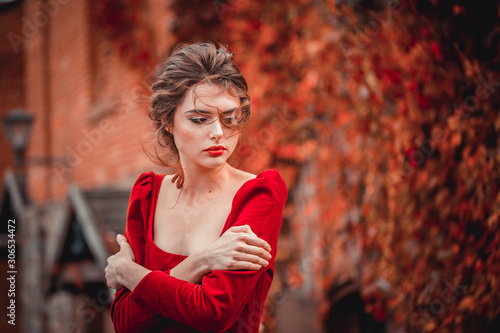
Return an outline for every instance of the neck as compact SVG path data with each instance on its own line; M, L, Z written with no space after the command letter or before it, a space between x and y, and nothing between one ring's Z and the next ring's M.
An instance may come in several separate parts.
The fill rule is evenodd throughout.
M210 201L220 194L222 190L226 188L230 181L233 167L226 163L222 166L217 168L205 168L198 165L194 166L190 165L183 167L184 179L181 195L186 203L190 205L195 204L202 204Z

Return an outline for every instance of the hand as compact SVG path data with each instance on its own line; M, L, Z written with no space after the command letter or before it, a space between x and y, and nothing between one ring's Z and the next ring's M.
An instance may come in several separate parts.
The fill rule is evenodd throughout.
M235 226L228 229L215 243L211 244L208 248L204 249L210 270L258 270L268 265L271 258L271 246L264 240L259 238L251 229L249 225Z
M131 262L135 262L135 256L131 247L124 236L119 234L117 237L117 241L121 249L115 254L107 258L108 265L105 269L105 276L107 283L108 287L115 289L119 289L123 287L123 285L121 282L120 267L125 264Z

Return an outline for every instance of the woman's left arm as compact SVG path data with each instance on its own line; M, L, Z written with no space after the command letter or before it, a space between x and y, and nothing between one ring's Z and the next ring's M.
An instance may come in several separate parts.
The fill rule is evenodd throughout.
M241 225L248 224L259 238L265 239L272 247L270 265L257 271L238 271L216 270L204 276L201 285L187 282L171 276L166 272L142 269L130 262L123 268L125 272L136 272L130 275L124 274L123 284L128 285L132 291L130 297L138 304L145 309L204 331L224 331L230 328L238 318L243 308L243 304L256 285L258 280L265 277L272 280L277 243L287 191L284 181L278 176L268 181L258 180L255 185L240 196L230 217L234 225ZM263 291L267 295L268 289Z
M137 284L150 270L135 262L134 253L126 238L122 235L117 235L117 242L120 247L118 252L107 259L108 264L105 270L106 274L106 280L109 287L115 289L119 289L123 287L133 290ZM167 271L170 275L182 280L194 283L199 283L204 275L210 272L210 267L204 253L193 253L173 268Z
M201 283L203 277L213 270L258 270L269 265L270 252L271 248L269 244L254 233L249 225L241 226L234 226L230 228L212 244L191 254L174 267L166 271L169 275L181 280L193 283ZM119 251L107 259L108 264L105 270L107 283L110 288L119 289L124 286L132 291L137 284L150 270L135 262L135 256L131 246L123 235L117 235L117 241L120 247Z

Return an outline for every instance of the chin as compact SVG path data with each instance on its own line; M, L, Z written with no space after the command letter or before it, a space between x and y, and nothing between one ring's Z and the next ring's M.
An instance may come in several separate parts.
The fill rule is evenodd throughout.
M227 163L227 159L221 156L216 158L211 157L209 158L212 158L212 161L201 163L199 164L201 165L208 168L215 168L220 167L226 164Z

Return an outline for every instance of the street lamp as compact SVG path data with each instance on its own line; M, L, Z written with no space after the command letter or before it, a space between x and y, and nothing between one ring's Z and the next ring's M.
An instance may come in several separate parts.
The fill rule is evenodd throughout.
M11 146L11 148L14 152L15 156L15 165L21 166L25 163L24 158L31 132L33 121L33 117L21 108L16 108L9 112L4 119L4 125L7 137Z
M4 126L7 138L14 153L14 160L17 171L17 176L20 186L22 192L23 198L27 199L26 178L25 166L26 164L25 155L29 141L34 117L21 108L17 108L10 111L4 118Z

